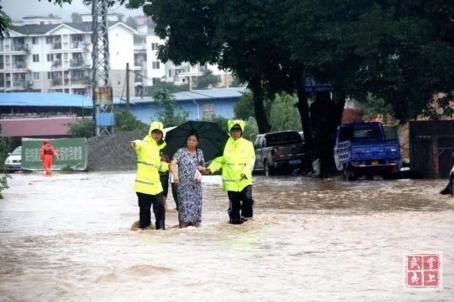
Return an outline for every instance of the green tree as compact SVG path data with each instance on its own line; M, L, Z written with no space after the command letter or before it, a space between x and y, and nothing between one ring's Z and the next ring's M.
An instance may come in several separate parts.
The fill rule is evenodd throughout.
M226 131L227 134L228 130L228 126L227 125L228 119L221 116L215 115L214 114L212 115L203 117L202 121L207 121L214 122L220 126L221 128L222 129Z
M126 21L126 24L132 28L137 29L137 23L135 19L133 17L129 16Z
M235 105L234 109L235 117L241 119L246 120L250 117L255 115L254 110L254 105L253 96L250 92L246 92L248 93L243 94Z
M259 131L258 127L257 122L253 116L252 116L247 119L245 128L244 132L243 137L253 142L255 141L257 134L258 136Z
M93 120L88 118L84 118L75 123L70 124L70 125L68 133L73 137L82 137L89 138L93 136L93 130L95 126L94 122Z
M121 132L138 130L143 132L147 132L148 128L148 125L142 122L135 117L131 112L127 111L115 111L115 123L114 130L116 133Z
M206 70L203 75L196 78L196 88L201 89L207 88L210 87L215 87L220 81L220 80L218 76L213 75L213 72L210 70Z
M82 18L80 14L76 12L73 12L71 15L71 19L73 23L78 23L82 22Z
M161 109L158 113L158 120L162 122L166 127L177 126L185 122L189 113L177 107L175 98L167 90L163 89L155 93L153 97L156 102Z
M8 139L3 137L0 137L0 170L3 170L5 160L8 155L8 150L10 150L10 145Z
M285 93L281 93L276 95L272 103L270 113L270 122L272 131L293 130L301 130L301 120L299 115L295 108L298 101L296 97Z
M170 93L173 93L183 91L187 91L189 90L189 86L188 84L180 85L176 85L170 82L160 81L149 87L149 92L146 93L150 96L152 96L157 92L161 90L166 90Z

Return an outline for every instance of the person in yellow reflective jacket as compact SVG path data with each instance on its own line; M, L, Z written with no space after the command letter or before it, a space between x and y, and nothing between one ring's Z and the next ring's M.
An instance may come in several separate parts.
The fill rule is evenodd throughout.
M161 161L160 151L165 145L163 138L163 124L159 122L152 122L147 136L142 140L137 140L130 142L130 146L135 150L137 158L137 170L134 188L138 197L138 203L140 210L140 216L139 227L144 229L151 225L151 215L150 210L152 204L155 217L155 228L165 230L165 202L162 194L163 190L160 180L159 172L164 172L169 170L169 164Z
M244 221L253 217L252 179L252 173L255 162L255 151L252 143L242 137L244 130L245 122L241 120L228 120L228 126L230 137L225 146L223 155L214 159L212 163L202 172L209 173L214 173L222 168L222 173L223 189L228 192L229 204L229 211L230 223L235 224L240 224Z

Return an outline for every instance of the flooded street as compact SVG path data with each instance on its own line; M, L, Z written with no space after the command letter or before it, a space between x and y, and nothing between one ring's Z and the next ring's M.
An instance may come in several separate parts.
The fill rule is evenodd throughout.
M454 198L437 194L447 183L442 180L357 181L349 183L337 179L319 180L304 178L272 178L256 177L254 189L255 219L241 225L228 225L226 192L221 191L219 176L204 177L203 223L201 228L178 229L176 210L167 211L166 231L130 230L138 216L137 200L132 188L134 173L55 174L50 179L38 174L15 174L10 181L10 188L0 202L0 301L231 301L454 301ZM403 259L406 253L432 251L442 254L443 288L438 290L406 289ZM175 208L170 194L167 207Z

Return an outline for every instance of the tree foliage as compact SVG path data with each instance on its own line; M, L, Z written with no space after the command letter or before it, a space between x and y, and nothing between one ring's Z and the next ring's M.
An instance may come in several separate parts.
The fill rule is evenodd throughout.
M148 128L148 125L137 119L131 112L127 111L115 111L115 124L114 129L115 133L121 132L139 130L137 131L147 132Z
M71 19L73 23L77 23L82 22L82 17L79 13L75 12L74 11L71 15Z
M201 89L218 86L217 85L220 81L219 77L215 75L212 74L214 73L210 70L206 70L203 75L196 78L196 88Z
M177 106L175 98L170 93L168 90L163 89L155 93L153 97L156 102L161 109L158 113L158 120L162 122L165 127L177 126L185 122L187 118L188 113Z
M82 137L89 138L93 136L94 135L93 130L95 126L94 122L92 119L88 118L83 118L77 122L70 124L68 134L69 134L73 137Z
M269 118L271 126L271 131L294 130L301 130L301 120L296 108L297 99L294 95L290 95L286 93L280 93L282 94L277 94L272 102L271 109L269 114Z
M240 119L246 120L254 116L254 105L252 93L248 92L244 94L243 94L235 105L234 110L235 116Z

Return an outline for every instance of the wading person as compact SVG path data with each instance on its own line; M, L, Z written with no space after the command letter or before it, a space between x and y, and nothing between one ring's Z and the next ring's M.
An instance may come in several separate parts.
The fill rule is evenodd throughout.
M223 155L214 159L207 169L200 170L205 173L213 173L222 168L222 173L223 189L227 192L229 200L229 207L228 211L231 224L240 224L244 221L253 217L252 179L252 173L255 162L255 151L252 143L242 137L244 130L245 122L241 120L228 120L228 127L230 136L224 148Z
M161 185L159 171L163 172L168 171L168 163L161 161L160 151L165 143L163 140L163 124L159 122L152 122L147 136L142 140L137 140L130 142L130 146L135 150L137 158L137 170L134 188L138 197L138 203L140 210L140 215L139 228L144 229L151 225L151 206L153 206L153 210L155 217L155 228L165 230L165 202L162 194L163 190Z
M186 147L178 149L174 155L171 164L171 169L174 183L178 185L177 191L178 193L178 213L180 227L193 226L197 227L201 224L202 208L202 196L201 175L198 169L203 169L204 161L203 151L197 147L199 143L199 137L196 133L192 133L187 138L186 143Z
M58 154L56 150L52 144L47 140L44 140L42 146L39 151L43 166L44 172L46 175L50 176L52 172L52 165L54 156L58 158Z

